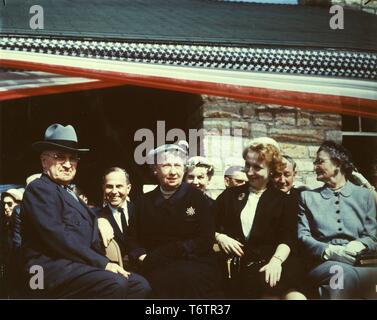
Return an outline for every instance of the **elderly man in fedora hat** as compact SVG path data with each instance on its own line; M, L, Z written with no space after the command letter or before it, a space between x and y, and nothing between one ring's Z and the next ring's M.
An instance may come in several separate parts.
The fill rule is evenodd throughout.
M38 297L59 298L144 298L150 291L149 283L142 277L126 271L118 265L109 261L104 255L102 244L99 237L96 215L68 188L75 176L79 159L77 155L90 150L78 148L78 142L76 133L73 127L68 125L53 124L46 129L44 140L33 143L33 148L39 152L43 171L41 178L36 179L27 186L22 204L22 252L24 272L29 274L29 283L36 266L42 267L43 277L43 285L34 283L32 292Z

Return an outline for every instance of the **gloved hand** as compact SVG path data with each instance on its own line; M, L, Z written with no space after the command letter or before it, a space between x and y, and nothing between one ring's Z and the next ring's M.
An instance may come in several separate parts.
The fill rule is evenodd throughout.
M242 249L243 245L243 244L225 234L218 233L220 234L216 234L216 239L219 244L224 251L228 254L234 253L235 254L240 257L244 255L244 253Z
M325 251L324 255L324 259L327 260L337 261L353 265L356 259L351 255L346 252L346 248L345 246L335 245L330 244L326 250Z
M356 240L353 240L347 244L345 248L346 248L346 252L350 255L355 256L361 251L367 247L361 242Z

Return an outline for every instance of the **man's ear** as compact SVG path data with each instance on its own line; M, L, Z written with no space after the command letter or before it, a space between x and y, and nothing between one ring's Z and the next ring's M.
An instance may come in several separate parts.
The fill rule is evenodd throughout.
M133 185L129 184L127 186L127 193L128 195L131 190L132 186Z

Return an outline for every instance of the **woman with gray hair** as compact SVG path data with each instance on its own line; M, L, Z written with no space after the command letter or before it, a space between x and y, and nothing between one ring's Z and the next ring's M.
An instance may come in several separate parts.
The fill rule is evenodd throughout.
M377 279L377 268L357 266L357 256L363 249L377 250L377 241L376 234L377 228L375 203L372 194L369 190L355 185L349 181L354 169L349 152L342 146L332 141L324 141L318 150L314 165L317 180L324 182L324 186L314 190L309 190L301 192L299 218L298 235L304 251L308 258L310 270L309 277L312 285L319 288L319 293L322 298L376 298L375 286Z
M158 187L152 191L143 195L136 204L136 211L130 220L129 228L126 238L129 257L140 271L149 281L155 298L212 298L221 297L219 289L220 285L219 281L220 274L217 270L216 259L212 250L214 239L214 223L208 202L201 191L183 181L185 166L187 159L187 151L180 145L171 144L160 146L149 153L149 161L152 171L158 182Z

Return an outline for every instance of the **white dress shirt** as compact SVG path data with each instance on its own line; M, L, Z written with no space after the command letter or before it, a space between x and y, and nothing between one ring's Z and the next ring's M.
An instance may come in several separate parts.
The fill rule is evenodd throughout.
M250 235L250 233L254 220L257 207L260 198L264 191L257 193L250 191L248 199L246 204L242 211L240 216L243 233L246 239L248 239Z
M109 203L109 207L113 215L115 220L117 223L119 227L123 234L123 229L121 219L121 214L118 210L118 208L113 208ZM126 200L121 207L123 210L125 217L125 219L128 227L129 222L129 219L127 202Z

